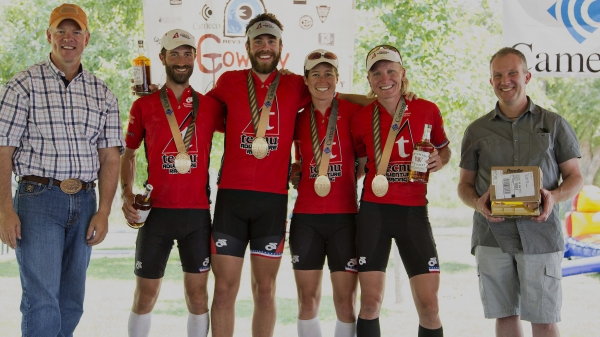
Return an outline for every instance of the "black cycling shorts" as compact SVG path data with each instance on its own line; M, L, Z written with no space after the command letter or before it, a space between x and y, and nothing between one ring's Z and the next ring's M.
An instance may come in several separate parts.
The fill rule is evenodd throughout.
M293 215L290 228L290 246L293 268L295 270L322 270L326 256L330 272L344 271L357 273L356 246L356 214L297 214Z
M394 238L409 278L416 275L440 272L436 247L428 217L427 206L404 206L389 204L383 204L361 201L357 222L357 244L358 272L375 271L385 271L387 266L391 247L391 239Z
M210 233L211 223L209 210L201 209L175 209L153 208L150 213L144 226L139 229L136 242L135 265L134 274L140 277L150 279L158 279L163 277L169 256L176 239L183 271L189 273L201 273L210 271Z
M286 227L287 209L287 195L254 191L219 189L217 193L214 218L214 224L212 229L211 252L213 254L234 256L243 258L249 241L251 255L261 256L269 258L281 258L283 251Z

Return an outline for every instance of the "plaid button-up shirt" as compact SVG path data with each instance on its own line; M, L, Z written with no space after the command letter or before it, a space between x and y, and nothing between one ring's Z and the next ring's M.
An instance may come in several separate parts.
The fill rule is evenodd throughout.
M102 80L83 69L66 87L63 79L65 74L54 65L48 56L47 60L16 74L0 91L0 146L17 147L13 156L13 170L17 176L34 175L62 180L70 178L77 178L87 182L98 179L99 165L98 148L119 147L122 153L124 144L117 99Z

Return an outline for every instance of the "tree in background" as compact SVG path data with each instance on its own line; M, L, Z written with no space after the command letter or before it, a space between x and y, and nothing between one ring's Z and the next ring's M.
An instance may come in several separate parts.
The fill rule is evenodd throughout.
M451 142L453 157L448 167L434 176L431 188L455 193L458 176L458 165L460 158L460 145L464 130L470 122L491 110L497 101L489 81L489 59L502 45L502 0L449 0L445 1L427 0L398 1L390 0L357 0L355 47L354 90L358 93L365 93L368 89L365 66L365 57L371 48L379 44L390 44L398 47L402 54L412 91L420 97L435 102L442 112L446 125L446 131ZM600 166L600 150L598 140L600 128L599 104L600 80L540 78L534 76L528 86L528 95L538 104L563 115L574 127L580 139L583 157L580 164L586 176L586 183L591 183ZM428 196L433 205L445 207L458 206L460 202L449 200L448 193L433 193Z

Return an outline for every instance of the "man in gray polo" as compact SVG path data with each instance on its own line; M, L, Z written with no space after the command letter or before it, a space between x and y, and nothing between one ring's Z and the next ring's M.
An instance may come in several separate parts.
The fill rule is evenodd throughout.
M490 63L490 82L498 99L495 109L475 121L466 129L462 143L458 192L460 198L467 205L475 209L471 250L477 260L481 295L485 317L496 319L496 336L523 336L520 319L531 322L534 336L559 336L557 324L560 320L562 296L560 280L564 245L559 214L558 203L571 198L580 191L583 181L578 162L580 156L579 143L571 126L559 115L535 105L526 94L526 85L531 79L524 55L514 48L503 48L492 56ZM539 166L543 172L542 203L542 212L539 216L514 219L492 216L490 209L490 171L492 166Z

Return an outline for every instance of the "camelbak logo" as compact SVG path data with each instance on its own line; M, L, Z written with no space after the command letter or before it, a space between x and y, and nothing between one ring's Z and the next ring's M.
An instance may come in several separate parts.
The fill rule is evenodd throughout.
M218 239L216 243L214 244L218 247L222 247L227 246L227 240L225 239Z
M555 19L563 24L573 38L580 44L592 35L600 25L600 1L596 0L559 0L550 7L547 11Z

